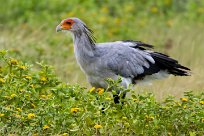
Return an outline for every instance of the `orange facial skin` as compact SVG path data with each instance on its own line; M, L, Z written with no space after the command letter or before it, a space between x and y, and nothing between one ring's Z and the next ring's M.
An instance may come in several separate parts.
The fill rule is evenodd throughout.
M71 19L66 19L62 21L61 24L61 29L63 30L67 30L71 29L71 28L74 23L75 22Z

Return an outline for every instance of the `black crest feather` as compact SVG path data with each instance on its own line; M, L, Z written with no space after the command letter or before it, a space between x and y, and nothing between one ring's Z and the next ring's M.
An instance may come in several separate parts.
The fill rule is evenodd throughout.
M85 27L84 31L88 39L91 44L95 45L96 41L96 39L93 35L94 32L89 28L85 25L84 24L84 29Z

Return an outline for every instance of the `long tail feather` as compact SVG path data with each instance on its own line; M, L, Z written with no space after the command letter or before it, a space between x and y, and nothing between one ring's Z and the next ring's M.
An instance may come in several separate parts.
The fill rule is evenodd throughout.
M174 75L177 76L189 76L190 74L190 69L178 63L178 61L164 54L156 52L152 52L151 55L155 61L155 62L160 68L165 70L166 69L169 73Z

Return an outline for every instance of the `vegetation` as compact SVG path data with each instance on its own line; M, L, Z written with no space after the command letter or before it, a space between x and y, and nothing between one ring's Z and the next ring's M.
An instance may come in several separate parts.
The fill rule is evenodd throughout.
M204 98L203 91L204 85L203 81L204 75L203 67L204 48L203 43L204 31L204 1L200 0L158 0L154 1L138 0L131 0L127 1L119 0L106 0L102 1L86 0L45 0L41 1L35 0L0 0L0 65L0 135L6 135L10 134L19 135L80 135L84 134L89 135L156 135L203 135L204 121ZM151 86L137 86L134 90L128 89L129 95L124 101L124 105L113 103L112 93L102 89L90 88L84 75L76 64L73 51L72 40L70 36L66 36L62 33L55 33L55 27L59 24L62 19L73 16L81 18L94 32L98 42L125 40L129 39L138 40L155 45L155 50L163 52L177 59L183 64L191 68L193 72L191 77L171 77L165 80L156 82ZM108 79L109 86L120 87L116 84L121 81L114 82Z
M163 102L157 102L152 93L149 93L137 95L131 90L123 90L131 93L130 97L123 100L123 104L114 104L112 96L115 92L114 90L112 92L107 92L100 88L96 89L92 87L88 92L83 88L77 85L68 85L59 81L53 73L52 69L48 66L40 63L41 70L32 73L32 67L13 58L9 58L5 56L5 51L1 51L0 54L1 59L4 63L1 69L0 88L0 101L1 105L0 114L1 127L0 131L1 135L8 133L10 134L25 135L36 135L40 134L51 135L55 134L66 135L80 135L84 134L89 135L115 135L119 134L132 135L140 134L145 135L179 135L183 134L192 135L202 135L204 131L204 94L197 95L193 95L192 92L186 92L184 97L177 101L174 97L167 97ZM119 80L115 82L110 79L108 81L110 89L114 87L117 90Z

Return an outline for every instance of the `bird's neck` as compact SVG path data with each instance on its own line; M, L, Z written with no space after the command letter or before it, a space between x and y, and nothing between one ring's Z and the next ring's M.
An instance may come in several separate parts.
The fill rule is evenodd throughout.
M74 33L72 34L74 43L74 51L76 58L78 62L79 63L83 65L82 63L89 63L89 62L94 56L95 45L94 43L87 34L83 32L79 33Z

